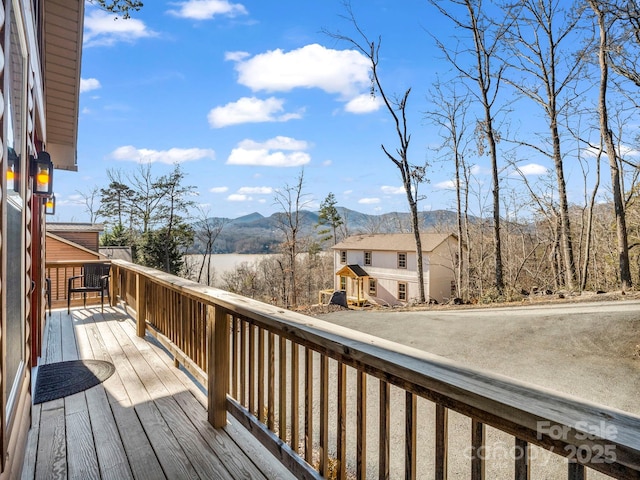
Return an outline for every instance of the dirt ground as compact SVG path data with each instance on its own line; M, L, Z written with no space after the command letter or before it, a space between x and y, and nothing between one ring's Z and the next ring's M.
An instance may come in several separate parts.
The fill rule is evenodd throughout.
M315 315L320 319L414 347L478 368L502 374L578 397L582 399L640 415L640 295L619 294L585 295L580 298L551 299L523 302L517 306L509 305L482 307L431 306L426 308L398 309L341 310ZM539 450L544 462L537 461L535 478L566 478L566 466L563 459ZM450 460L450 478L468 478L468 462L461 456L456 459L454 454ZM467 418L453 418L449 438L468 436ZM514 478L508 462L500 462L491 466L490 478ZM512 445L512 440L502 438L499 432L493 432L494 445ZM595 472L590 472L589 478L607 478ZM425 472L430 472L430 463L425 459ZM464 451L465 440L457 439L461 446Z

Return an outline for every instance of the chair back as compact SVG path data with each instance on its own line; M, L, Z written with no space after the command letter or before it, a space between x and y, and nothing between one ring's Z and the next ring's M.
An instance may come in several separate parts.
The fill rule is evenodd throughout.
M102 282L102 277L109 274L111 265L108 263L90 263L84 265L84 287L97 287L106 286L106 282Z

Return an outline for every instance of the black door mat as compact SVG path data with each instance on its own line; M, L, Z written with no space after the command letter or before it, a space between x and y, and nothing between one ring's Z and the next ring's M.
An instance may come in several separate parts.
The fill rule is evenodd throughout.
M37 404L57 399L80 392L97 385L110 377L115 371L114 365L109 362L98 360L76 360L40 365L38 369L35 392L32 403Z

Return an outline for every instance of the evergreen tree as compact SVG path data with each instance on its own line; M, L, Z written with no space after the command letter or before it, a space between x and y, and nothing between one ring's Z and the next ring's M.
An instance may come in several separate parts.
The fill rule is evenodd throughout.
M321 242L325 242L333 238L333 244L337 244L337 230L344 222L336 207L337 201L333 193L331 191L322 202L320 206L318 221L317 227L325 227L318 230L318 232L321 236Z

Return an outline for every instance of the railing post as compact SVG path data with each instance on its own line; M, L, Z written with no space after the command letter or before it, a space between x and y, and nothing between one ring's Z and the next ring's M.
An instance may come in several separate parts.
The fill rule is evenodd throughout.
M229 347L229 317L226 311L220 308L207 306L207 338L208 360L208 419L214 428L221 428L227 425L227 396L229 388L229 366L230 362Z
M138 273L136 276L136 333L139 338L144 338L146 334L146 278Z
M111 301L111 307L115 307L117 304L118 287L119 279L119 267L111 263L111 269L110 273L111 277L109 280L110 297Z

